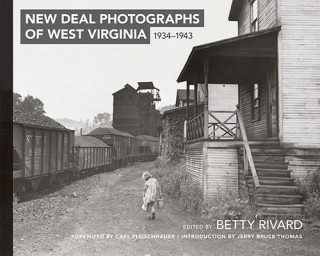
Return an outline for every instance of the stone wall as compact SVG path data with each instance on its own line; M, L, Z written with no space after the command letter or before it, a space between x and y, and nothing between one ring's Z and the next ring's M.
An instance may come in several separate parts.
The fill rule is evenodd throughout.
M186 120L186 107L181 107L175 109L169 110L165 112L162 117L163 125L163 131L161 137L161 149L160 153L162 157L173 160L184 154L185 150L184 128L184 124ZM194 118L194 106L189 107L190 119ZM197 106L197 114L203 113L203 104Z

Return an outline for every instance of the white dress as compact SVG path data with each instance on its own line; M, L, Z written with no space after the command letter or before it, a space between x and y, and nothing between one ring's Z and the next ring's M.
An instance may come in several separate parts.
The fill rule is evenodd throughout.
M142 208L145 212L147 209L148 202L149 203L153 201L154 202L156 198L157 192L158 187L159 189L159 185L156 179L154 178L149 178L146 182L144 188L145 193L144 195Z

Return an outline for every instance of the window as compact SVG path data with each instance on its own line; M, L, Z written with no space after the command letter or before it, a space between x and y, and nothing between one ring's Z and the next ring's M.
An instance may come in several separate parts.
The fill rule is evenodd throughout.
M257 1L259 0L254 0L252 1L251 2L250 7L251 27L251 32L259 31L258 30L258 5Z
M260 108L259 91L259 86L258 84L254 84L253 88L252 101L252 121L258 121L260 118Z

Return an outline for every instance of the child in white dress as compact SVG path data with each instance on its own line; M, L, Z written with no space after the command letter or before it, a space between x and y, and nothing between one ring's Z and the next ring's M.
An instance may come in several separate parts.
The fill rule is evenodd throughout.
M155 220L155 206L154 206L156 198L158 193L156 192L159 192L159 197L162 198L162 192L157 180L154 177L153 179L150 173L146 171L146 172L143 173L142 178L146 181L144 186L143 201L142 210L150 212L150 208L151 210L151 218Z

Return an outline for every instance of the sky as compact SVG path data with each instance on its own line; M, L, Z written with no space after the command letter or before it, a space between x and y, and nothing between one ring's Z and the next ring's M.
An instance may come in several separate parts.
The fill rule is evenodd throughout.
M154 85L159 88L162 100L157 107L175 104L176 90L186 88L185 82L178 84L176 81L191 51L194 46L236 36L237 32L237 23L228 21L228 17L232 0L164 0L160 1L142 0L119 0L115 1L101 0L15 0L14 9L14 91L25 97L29 94L42 100L45 107L46 114L53 118L68 118L76 120L92 120L97 113L105 112L112 113L113 107L113 93L121 89L127 83L137 89L138 82L153 81ZM91 44L83 45L44 45L36 44L32 45L20 44L20 9L204 9L205 23L204 27L196 28L151 28L151 34L155 32L192 32L194 38L190 40L184 39L157 40L152 38L150 44L140 45Z

